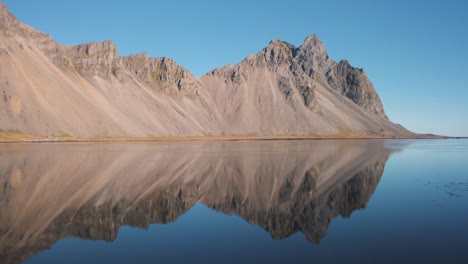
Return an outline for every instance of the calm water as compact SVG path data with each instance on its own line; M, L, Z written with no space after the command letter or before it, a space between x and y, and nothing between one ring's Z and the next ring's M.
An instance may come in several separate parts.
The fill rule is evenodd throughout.
M468 263L468 140L325 140L321 141L274 141L238 142L57 144L0 144L0 263L296 263Z

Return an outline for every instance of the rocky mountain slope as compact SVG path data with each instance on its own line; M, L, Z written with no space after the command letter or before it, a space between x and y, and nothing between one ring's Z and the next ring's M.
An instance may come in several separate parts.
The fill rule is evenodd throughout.
M409 131L389 121L378 95L362 69L353 68L347 61L336 62L328 58L324 45L315 35L307 38L302 46L297 48L285 42L275 40L259 53L248 57L237 65L227 66L214 70L199 79L169 58L149 58L146 53L128 56L119 56L115 44L110 41L69 46L58 44L48 35L40 32L20 22L0 2L0 121L0 131L19 132L39 136L64 136L86 138L109 137L242 135L378 135L392 136L411 135Z
M248 57L238 65L230 65L213 71L202 77L201 81L213 96L218 108L222 114L225 128L229 128L240 134L255 134L258 130L265 134L340 134L348 132L357 132L376 135L388 133L408 133L405 129L388 121L379 97L363 70L354 68L346 61L335 62L328 57L324 45L316 35L307 37L303 45L297 48L290 44L279 40L273 40L267 47L257 54ZM231 127L233 123L239 125Z

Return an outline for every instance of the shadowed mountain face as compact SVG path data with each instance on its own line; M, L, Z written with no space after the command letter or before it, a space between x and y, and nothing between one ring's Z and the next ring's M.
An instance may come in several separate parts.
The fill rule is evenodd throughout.
M352 67L347 61L335 62L328 57L324 44L315 35L307 37L300 48L276 39L258 54L250 56L238 64L225 66L198 78L169 58L150 58L144 53L128 56L119 56L115 44L111 41L68 46L57 43L51 37L22 23L9 13L5 5L0 2L0 131L19 132L40 136L113 137L242 135L260 136L271 135L359 135L404 136L413 135L408 130L388 120L377 92L362 69Z
M339 215L347 217L355 210L366 206L382 175L385 163L391 152L382 141L277 141L273 142L221 142L199 143L106 144L16 145L0 145L0 263L18 263L50 247L57 241L66 237L111 241L116 238L120 226L125 225L146 228L151 224L172 222L198 202L220 212L237 215L269 232L274 239L281 239L301 231L311 242L318 243L326 234L330 221Z

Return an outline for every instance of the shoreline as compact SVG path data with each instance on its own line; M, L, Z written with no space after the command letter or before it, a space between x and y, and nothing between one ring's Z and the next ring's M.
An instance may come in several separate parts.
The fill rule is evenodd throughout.
M144 137L124 137L92 138L53 137L41 137L27 136L23 138L16 138L0 137L0 143L83 143L116 142L162 142L166 141L181 142L206 141L265 141L288 140L359 140L382 139L466 139L467 137L451 137L428 134L413 134L415 135L395 136L383 136L361 135L356 135L342 136L338 135L322 136L313 135L307 136L166 136Z

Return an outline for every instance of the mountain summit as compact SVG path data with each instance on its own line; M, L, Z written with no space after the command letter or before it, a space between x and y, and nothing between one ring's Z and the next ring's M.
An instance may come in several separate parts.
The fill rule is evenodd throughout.
M364 133L370 135L392 134L397 135L410 133L403 128L390 122L385 114L381 101L375 89L362 69L354 68L346 61L335 62L329 58L324 45L316 35L310 35L299 48L281 40L274 40L265 48L255 55L250 56L237 65L229 65L215 70L202 77L201 81L212 96L222 116L221 120L225 122L223 128L238 134L320 134Z
M272 40L268 46L255 55L251 55L238 64L225 66L214 70L198 78L169 58L149 58L146 53L120 57L113 41L68 46L57 43L51 37L20 22L0 2L0 134L17 133L41 136L84 138L168 136L277 136L281 135L364 136L409 136L413 134L404 128L388 120L377 92L362 69L352 67L347 60L335 62L327 54L324 43L315 35L308 36L301 46L297 47L281 40Z

